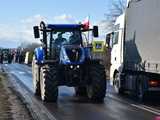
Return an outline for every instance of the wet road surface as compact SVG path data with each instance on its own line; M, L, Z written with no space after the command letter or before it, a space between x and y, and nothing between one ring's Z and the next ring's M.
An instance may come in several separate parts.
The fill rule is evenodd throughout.
M136 102L129 98L125 97L118 96L113 93L110 86L108 90L106 97L103 104L95 104L87 102L86 98L78 98L74 96L74 89L70 87L64 87L64 86L59 88L59 94L58 103L45 103L41 102L55 117L58 120L110 120L153 120L156 116L160 116L160 102L154 105L150 104L140 104ZM23 83L30 92L31 93L31 97L34 97L33 93L32 76L31 67L25 66L27 65L15 64L4 64L3 66L8 72L17 77L17 79ZM40 98L37 98L38 101L40 101Z

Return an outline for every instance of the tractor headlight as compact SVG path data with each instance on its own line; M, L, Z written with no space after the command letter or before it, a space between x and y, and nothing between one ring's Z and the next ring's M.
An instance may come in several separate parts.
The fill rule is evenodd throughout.
M71 65L70 68L73 69L73 65Z

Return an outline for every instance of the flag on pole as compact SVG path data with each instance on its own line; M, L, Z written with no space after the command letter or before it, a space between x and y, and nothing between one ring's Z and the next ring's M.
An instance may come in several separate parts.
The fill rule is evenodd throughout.
M82 23L83 27L85 30L89 29L90 21L89 23L89 18L88 15Z

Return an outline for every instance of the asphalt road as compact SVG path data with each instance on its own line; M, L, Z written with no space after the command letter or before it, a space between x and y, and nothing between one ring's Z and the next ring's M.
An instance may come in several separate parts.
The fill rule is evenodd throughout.
M160 102L155 103L157 104L151 104L154 102L152 101L148 103L141 104L135 101L128 97L124 96L119 96L115 95L110 86L108 87L106 97L103 104L95 104L87 102L85 98L78 98L74 96L74 89L70 87L71 88L63 86L59 88L59 94L58 103L49 103L49 104L41 102L50 112L50 113L54 115L57 120L154 120L155 116L160 116ZM26 86L26 88L32 94L31 97L35 97L33 94L32 76L31 67L25 66L27 65L15 64L5 64L3 65L2 65L9 73L13 75ZM40 101L40 98L35 98L39 101Z

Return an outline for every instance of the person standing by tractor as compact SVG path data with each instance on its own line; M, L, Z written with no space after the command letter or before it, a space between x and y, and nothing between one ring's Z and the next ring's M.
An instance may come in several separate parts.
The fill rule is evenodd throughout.
M8 62L9 64L12 63L12 58L13 60L11 49L8 53Z
M0 63L3 64L3 57L4 59L3 51L1 51L0 54Z

